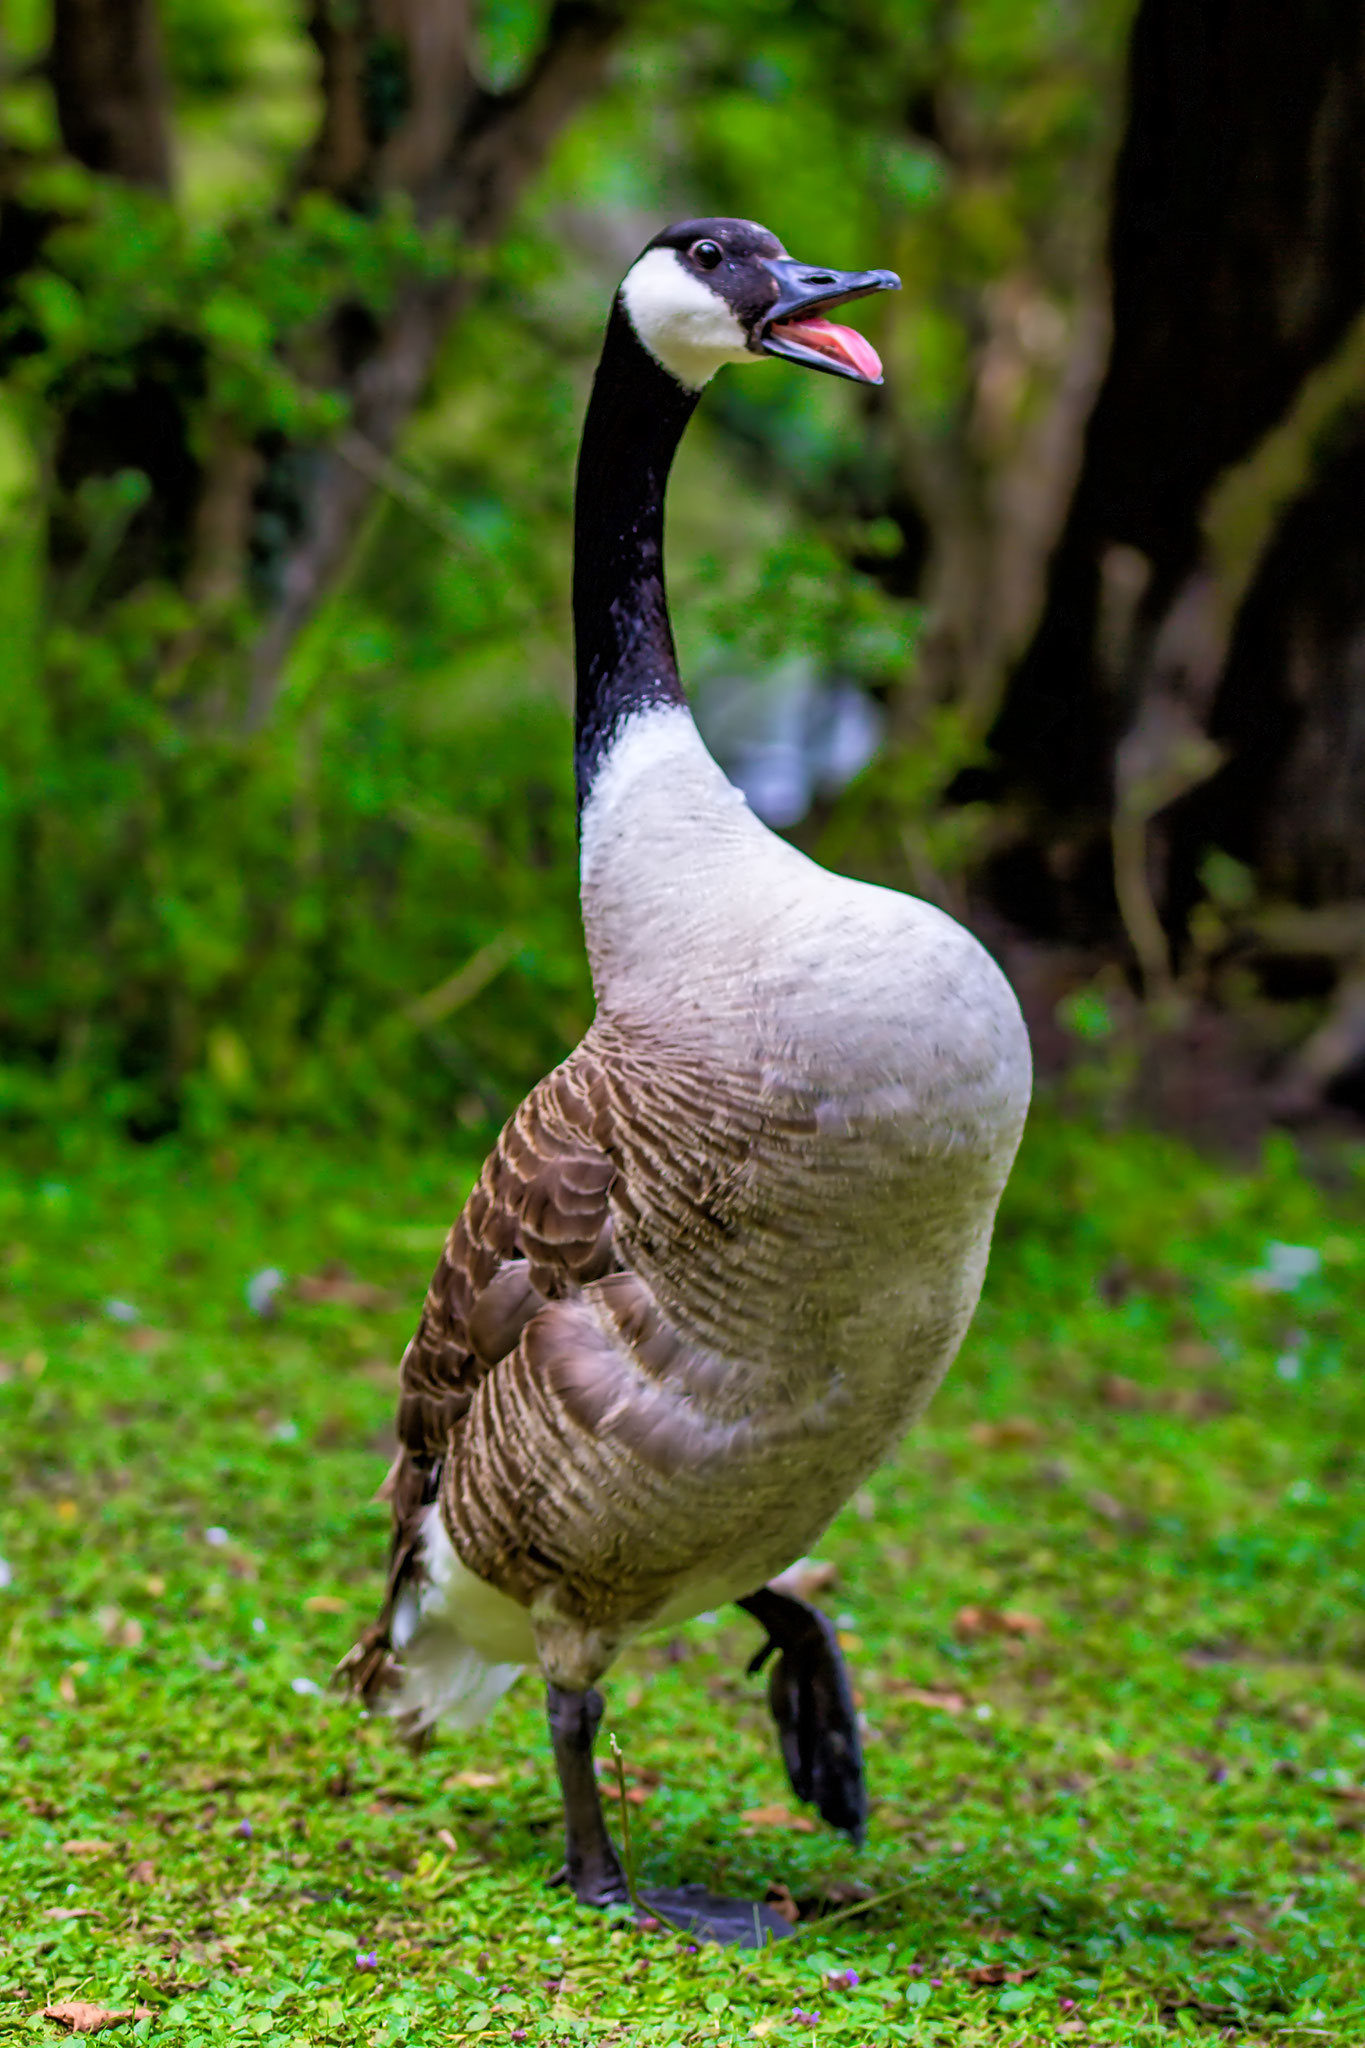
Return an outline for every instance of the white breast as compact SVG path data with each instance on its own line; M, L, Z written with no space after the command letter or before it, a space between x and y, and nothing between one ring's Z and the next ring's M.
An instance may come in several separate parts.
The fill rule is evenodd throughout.
M681 1044L736 1070L756 1067L772 1090L826 1103L830 1117L910 1117L924 1127L1015 1149L1030 1091L1029 1043L1013 992L992 959L971 935L931 905L824 870L761 825L706 751L688 712L669 706L630 719L594 783L582 822L582 889L585 927L600 1006L620 1018L668 1019Z

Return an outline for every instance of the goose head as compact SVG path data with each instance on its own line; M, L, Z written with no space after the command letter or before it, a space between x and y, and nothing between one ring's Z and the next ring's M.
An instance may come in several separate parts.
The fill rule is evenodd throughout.
M789 256L777 238L759 224L739 219L711 218L677 223L656 236L629 271L618 294L621 310L642 347L686 390L698 391L722 365L776 356L864 384L881 384L883 374L877 353L861 334L824 317L830 309L876 292L899 289L899 278L889 270L846 272L806 265Z

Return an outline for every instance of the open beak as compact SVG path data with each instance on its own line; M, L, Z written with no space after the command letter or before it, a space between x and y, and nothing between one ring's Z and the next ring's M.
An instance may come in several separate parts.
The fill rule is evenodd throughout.
M900 289L900 279L889 269L846 273L812 268L787 257L766 259L766 266L778 283L778 299L766 315L756 341L758 350L866 384L879 385L882 381L882 364L873 346L858 332L822 317L825 310L877 292Z

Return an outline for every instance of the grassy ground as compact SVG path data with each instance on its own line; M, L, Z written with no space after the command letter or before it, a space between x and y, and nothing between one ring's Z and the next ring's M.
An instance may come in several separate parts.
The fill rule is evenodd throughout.
M1329 1198L1303 1180L1285 1143L1253 1175L1232 1173L1155 1137L1106 1135L1039 1116L1024 1147L977 1326L928 1424L839 1520L821 1550L839 1571L828 1593L863 1691L874 1811L862 1855L790 1811L743 1617L723 1615L638 1650L612 1676L608 1724L625 1754L640 1880L789 1890L800 1900L866 1909L804 1923L798 1939L759 1956L720 1952L582 1913L543 1883L556 1858L556 1802L535 1685L525 1681L482 1731L441 1741L419 1762L322 1687L378 1592L385 1514L369 1501L384 1468L392 1373L442 1231L475 1162L253 1144L210 1159L158 1149L46 1158L0 1178L0 1580L0 2036L52 2033L41 2006L75 1998L151 2011L139 2029L171 2042L504 2042L1155 2043L1187 2038L1365 2042L1365 1993L1355 1952L1365 1863L1365 1395L1356 1366L1365 1313L1364 1182L1344 1160ZM246 1282L267 1266L289 1276L270 1321L247 1309Z

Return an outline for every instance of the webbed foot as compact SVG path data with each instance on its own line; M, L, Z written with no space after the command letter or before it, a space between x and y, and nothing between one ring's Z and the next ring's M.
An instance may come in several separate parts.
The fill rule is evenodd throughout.
M673 1888L648 1888L638 1895L645 1913L654 1915L698 1940L755 1949L792 1935L794 1928L768 1904L716 1896L699 1884Z
M815 1806L823 1818L861 1846L866 1826L867 1796L856 1710L847 1671L832 1622L813 1606L767 1586L738 1603L768 1631L768 1640L749 1663L749 1672L758 1672L776 1651L777 1656L769 1682L769 1698L791 1784L798 1798Z

